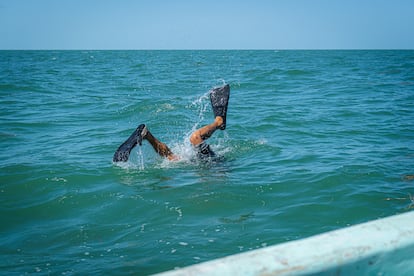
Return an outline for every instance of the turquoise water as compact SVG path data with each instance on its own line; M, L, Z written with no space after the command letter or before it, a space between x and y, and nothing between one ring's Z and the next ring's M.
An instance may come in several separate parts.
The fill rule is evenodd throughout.
M414 202L414 51L0 51L0 167L1 225L0 229L1 273L9 275L30 273L75 275L80 274L151 274L275 244L411 210ZM225 82L232 86L226 130L215 133L208 143L224 160L211 163L194 162L192 149L186 139L192 131L213 119L208 97L208 90ZM147 143L132 152L130 162L122 165L112 163L112 154L140 123L146 123L153 134L183 158L178 162L169 162L158 157Z

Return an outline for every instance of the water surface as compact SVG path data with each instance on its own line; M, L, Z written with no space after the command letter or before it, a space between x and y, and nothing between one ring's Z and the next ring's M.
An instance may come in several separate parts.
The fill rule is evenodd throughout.
M1 271L8 275L39 272L43 274L150 274L279 243L411 210L413 206L414 182L414 51L0 51L0 157ZM188 137L192 131L213 119L208 97L209 89L225 83L231 84L231 96L226 130L217 132L209 142L214 150L223 157L223 161L210 163L193 162ZM133 151L130 162L122 166L112 163L112 154L140 123L146 123L151 131L184 159L180 162L169 162L158 157L147 143Z

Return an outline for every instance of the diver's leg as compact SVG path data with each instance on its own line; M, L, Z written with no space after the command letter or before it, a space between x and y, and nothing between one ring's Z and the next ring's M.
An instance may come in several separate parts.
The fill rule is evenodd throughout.
M168 158L170 160L176 160L178 159L166 145L154 137L148 130L145 124L141 124L131 135L117 150L114 155L113 160L115 162L127 162L131 151L137 144L142 146L142 140L145 139L151 144L154 149L160 156Z
M143 139L145 139L151 144L153 148L160 156L165 157L170 160L176 160L178 159L176 155L174 155L167 145L163 143L153 136L150 131L147 130L147 132Z
M217 116L214 122L201 128L194 131L190 137L190 140L191 144L195 146L200 144L209 138L210 138L213 133L223 125L223 118L219 116Z

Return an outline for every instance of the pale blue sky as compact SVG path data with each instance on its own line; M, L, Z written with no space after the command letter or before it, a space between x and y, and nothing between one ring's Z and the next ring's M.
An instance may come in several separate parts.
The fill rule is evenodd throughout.
M111 0L0 0L0 49L414 49L414 1L410 0L242 0L192 0Z

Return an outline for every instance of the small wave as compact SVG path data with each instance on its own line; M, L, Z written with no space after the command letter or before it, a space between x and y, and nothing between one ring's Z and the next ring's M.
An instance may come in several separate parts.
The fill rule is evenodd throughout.
M242 223L251 218L254 217L254 211L251 212L246 214L242 214L238 216L234 217L225 217L218 219L222 222L228 224L235 224Z
M157 113L158 113L170 111L175 109L175 108L172 104L168 103L164 103L157 107L156 111L154 112Z
M9 92L36 92L41 91L39 87L37 86L33 86L25 85L24 83L22 84L0 84L0 91Z
M290 76L298 76L310 74L310 72L308 71L306 71L298 69L292 69L294 70L289 70L285 71L286 74Z

